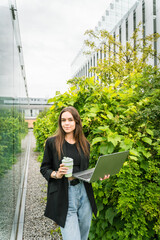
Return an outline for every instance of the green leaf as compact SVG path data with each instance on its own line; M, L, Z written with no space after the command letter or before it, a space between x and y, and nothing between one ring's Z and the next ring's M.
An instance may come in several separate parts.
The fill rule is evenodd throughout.
M117 213L116 209L115 211L112 207L110 208L108 208L105 213L105 219L109 219L108 220L111 225L113 224L113 220Z
M107 150L108 146L106 143L105 145L101 145L99 150L100 154L106 155L108 152L108 148Z
M109 126L101 126L99 127L98 128L98 129L104 132L108 130L109 130Z
M151 138L146 137L142 138L142 140L150 145L152 144L152 140L150 139Z
M148 161L145 160L140 163L141 168L145 169L143 170L147 170L147 169L149 165Z
M126 133L128 133L128 128L126 126L122 126L121 128L121 132Z
M98 194L98 195L100 198L104 196L104 192L103 191L99 191Z
M107 153L109 154L113 152L114 150L114 145L110 142L108 142L107 147Z
M113 145L116 146L118 142L122 141L121 140L120 134L119 136L117 133L114 133L110 132L110 134L108 136L108 142L112 142Z
M105 119L107 119L107 116L103 114L101 114L101 117Z
M97 137L93 139L92 144L93 145L99 142L105 141L107 139L104 137Z
M146 131L149 135L153 136L154 134L152 130L148 129L146 129Z
M142 152L145 157L148 158L152 156L150 152L142 151L144 152Z
M139 156L139 152L135 149L131 149L130 152L130 154L135 156Z
M112 153L114 150L114 145L110 142L106 143L108 144L101 144L99 149L100 153L104 155Z
M60 101L58 103L58 107L60 107L64 106L64 103Z
M107 112L107 114L108 118L112 120L113 118L114 120L113 114L111 112Z
M88 117L96 117L96 113L90 112L89 114L88 112Z
M99 107L97 106L95 106L91 108L90 111L90 112L95 113L97 113L99 111Z
M77 90L77 87L76 86L72 86L71 88L70 86L70 92Z
M98 211L102 211L104 208L103 203L102 202L98 202L97 205L97 207Z
M130 156L129 158L136 161L139 159L135 156Z

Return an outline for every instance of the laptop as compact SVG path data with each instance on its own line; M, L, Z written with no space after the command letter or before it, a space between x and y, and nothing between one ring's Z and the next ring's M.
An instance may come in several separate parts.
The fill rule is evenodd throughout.
M119 152L111 154L100 156L95 167L95 168L88 169L83 171L79 172L73 174L73 177L77 178L77 179L85 181L89 183L95 181L99 180L100 178L104 178L104 176L109 174L112 175L117 174L120 170L123 165L129 154L129 151L122 151L124 152Z

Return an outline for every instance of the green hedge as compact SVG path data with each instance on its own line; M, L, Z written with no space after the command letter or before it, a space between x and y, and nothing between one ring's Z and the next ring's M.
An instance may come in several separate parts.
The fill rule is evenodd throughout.
M129 158L126 162L118 175L112 176L108 180L100 181L93 183L94 192L98 208L98 218L93 218L89 238L90 240L94 239L98 240L121 239L145 240L152 239L160 239L160 143L160 93L159 89L160 85L160 72L150 66L144 69L142 73L133 72L124 77L121 81L117 80L108 87L101 85L92 78L84 79L75 79L80 89L72 86L69 91L63 94L59 94L52 99L53 105L43 118L38 118L34 127L34 131L37 141L37 148L43 151L45 139L55 133L57 126L57 119L59 114L63 107L71 105L77 108L81 116L83 124L84 132L91 144L91 152L90 167L94 166L99 156L103 154L107 154L119 151L130 150Z
M14 108L9 110L3 109L0 110L0 176L4 176L3 175L16 161L16 154L20 152L21 150L21 141L22 137L24 137L28 131L28 127L26 122L25 122L23 117L22 114L15 109Z

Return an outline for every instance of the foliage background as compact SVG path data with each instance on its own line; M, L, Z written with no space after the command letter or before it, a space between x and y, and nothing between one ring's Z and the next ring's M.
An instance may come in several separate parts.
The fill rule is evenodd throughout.
M8 110L6 109L1 109L0 112L0 176L4 176L3 175L16 161L16 154L20 152L21 150L21 139L27 134L28 130L28 126L26 122L25 123L24 118L20 112L14 108L12 108Z
M45 140L50 136L54 134L57 128L57 121L59 114L63 107L73 105L79 112L82 119L85 134L91 145L90 167L94 166L99 156L103 154L108 154L120 151L129 150L130 154L119 174L112 176L107 180L95 182L93 186L98 209L98 216L92 220L92 224L89 237L90 240L94 239L98 240L121 239L126 240L130 239L137 240L160 239L160 143L160 72L158 69L148 65L143 61L133 64L131 54L130 56L131 62L122 62L117 73L117 61L105 62L109 60L100 61L97 67L90 70L98 75L100 81L96 81L94 77L88 78L76 78L67 82L72 85L68 91L63 94L59 94L49 101L54 103L50 110L43 115L41 114L35 123L34 131L37 141L37 150L43 152ZM125 54L128 54L129 45L127 51Z

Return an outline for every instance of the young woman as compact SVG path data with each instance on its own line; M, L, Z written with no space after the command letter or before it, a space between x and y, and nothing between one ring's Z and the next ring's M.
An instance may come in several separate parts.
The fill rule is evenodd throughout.
M92 211L96 216L97 210L91 184L74 179L73 177L66 178L65 175L68 169L62 163L63 157L69 157L73 159L73 173L87 169L89 165L89 160L90 146L83 133L81 120L78 111L73 107L66 107L61 111L58 122L59 127L56 136L47 139L44 154L43 161L40 170L42 174L48 182L47 203L45 211L45 216L55 221L61 228L63 240L87 240L89 232L92 216Z

